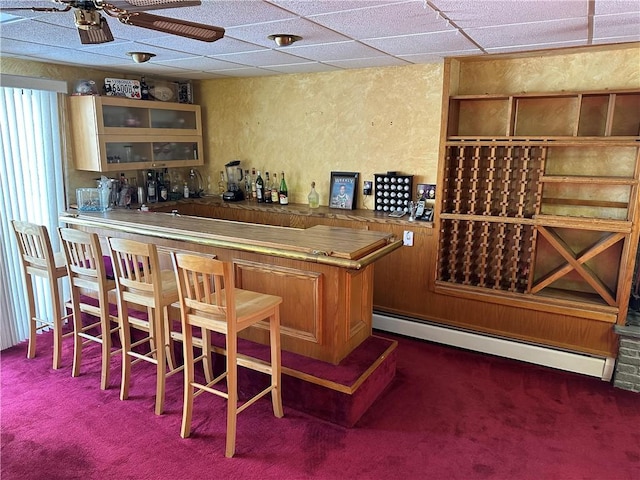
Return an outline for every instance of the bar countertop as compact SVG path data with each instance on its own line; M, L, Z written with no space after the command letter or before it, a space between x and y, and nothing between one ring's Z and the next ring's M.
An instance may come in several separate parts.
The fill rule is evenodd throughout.
M359 269L402 246L402 241L396 239L390 234L382 232L319 225L306 229L272 226L155 212L144 212L132 210L113 210L102 213L71 211L60 216L61 222L71 225L84 226L170 239L217 247L251 252L312 262L328 264L346 268Z

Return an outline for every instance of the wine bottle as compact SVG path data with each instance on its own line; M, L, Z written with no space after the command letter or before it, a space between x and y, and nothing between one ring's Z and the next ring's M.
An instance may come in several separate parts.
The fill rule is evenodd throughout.
M156 187L158 195L158 201L163 202L168 201L168 191L164 181L164 176L163 172L157 172Z
M256 181L257 177L256 176L256 172L255 168L252 168L252 172L251 193L251 197L255 202L257 197L256 188Z
M315 189L315 182L311 182L311 190L309 194L308 195L308 203L310 208L314 209L319 207L319 196L316 190Z
M157 188L156 179L154 178L153 171L150 169L147 173L147 203L157 203Z
M269 175L269 172L265 172L264 189L264 199L265 203L272 203L272 199L271 190L272 187Z
M265 201L264 194L264 182L261 175L261 171L259 169L257 172L257 177L255 182L256 192L256 198L257 202L262 203Z
M286 184L284 172L281 172L281 177L279 191L279 203L282 205L286 205L289 203L288 196L288 191L287 184Z
M245 180L244 191L246 200L250 200L251 198L251 177L248 169L246 169L244 174Z
M271 195L272 203L279 203L279 184L277 178L277 173L273 172L273 180L271 188Z
M147 84L144 76L142 76L140 82L140 87L141 99L144 100L149 100L149 88Z

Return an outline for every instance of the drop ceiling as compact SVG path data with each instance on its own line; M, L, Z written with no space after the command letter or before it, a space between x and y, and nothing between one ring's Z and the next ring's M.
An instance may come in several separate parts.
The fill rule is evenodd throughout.
M219 26L226 30L224 38L212 43L201 42L119 23L116 19L106 16L114 37L114 42L97 45L81 45L72 12L50 13L23 11L0 11L0 56L125 72L136 75L154 75L178 80L232 77L248 77L441 62L444 57L512 53L580 46L640 42L640 0L287 0L203 0L199 6L154 10L154 14ZM0 7L57 6L46 0L0 0ZM279 33L299 35L304 39L287 47L278 47L267 36ZM133 51L151 52L156 55L149 63L135 64L126 53Z

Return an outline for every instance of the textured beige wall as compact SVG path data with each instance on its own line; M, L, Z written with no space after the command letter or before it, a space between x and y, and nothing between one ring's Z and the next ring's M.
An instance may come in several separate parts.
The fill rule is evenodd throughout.
M373 174L391 170L417 175L415 180L435 182L438 154L438 142L441 116L442 68L442 64L401 67L368 69L325 73L242 79L209 80L201 82L201 103L208 133L206 154L212 171L219 171L224 164L238 158L243 168L280 172L284 170L293 202L305 202L311 181L316 182L321 204L327 205L330 171L360 172L360 188L364 179L373 180ZM357 207L373 207L371 196L365 204L362 196Z
M330 171L359 171L362 180L373 179L373 174L393 170L416 175L415 182L435 182L438 157L443 85L443 64L433 64L334 72L239 79L194 81L196 100L203 108L206 165L201 169L204 177L211 176L214 185L224 164L235 159L241 160L243 168L285 171L293 202L306 202L310 181L316 181L323 205L327 203ZM510 93L527 91L598 90L609 88L638 88L640 84L640 43L618 47L587 48L507 59L500 57L466 58L451 62L454 93ZM97 81L114 74L108 72L3 58L1 65L3 73L51 78L70 82L70 90L77 78L90 78ZM98 174L74 171L69 165L67 179L68 191L74 192L76 186L87 186ZM372 208L372 197L363 203L361 198L357 206Z
M553 92L565 90L583 91L594 90L640 88L640 42L612 47L595 47L575 49L525 56L521 58L486 60L478 61L481 57L468 61L460 60L459 85L458 94L508 94L542 92Z

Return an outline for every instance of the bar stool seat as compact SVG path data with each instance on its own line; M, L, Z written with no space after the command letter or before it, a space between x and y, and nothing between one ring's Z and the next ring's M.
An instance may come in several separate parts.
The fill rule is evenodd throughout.
M47 227L33 223L13 220L12 224L15 233L20 254L22 267L25 279L29 314L29 336L27 358L34 358L36 354L36 336L38 331L47 328L53 328L53 369L59 369L61 364L62 348L62 339L67 336L73 335L73 331L63 335L63 323L72 315L63 315L63 310L60 299L59 280L68 276L65 254L61 252L53 252ZM51 319L37 317L35 304L34 283L36 278L43 278L48 284L51 296L53 314Z
M237 415L270 391L274 415L279 418L283 416L281 393L280 308L282 297L235 288L233 267L231 263L196 255L172 252L171 254L178 285L180 300L185 373L184 378L185 386L181 435L184 439L190 435L194 397L205 391L227 399L227 425L225 457L232 457L235 453ZM211 347L210 332L222 333L226 338L226 370L219 376L203 384L195 381L195 362L199 359L194 356L192 327L200 327L203 331L203 355L207 355ZM238 332L263 321L267 321L270 334L270 344L271 358L269 363L247 357L238 357ZM237 370L239 365L267 374L271 380L269 386L240 405L238 399ZM226 391L218 383L226 379Z

